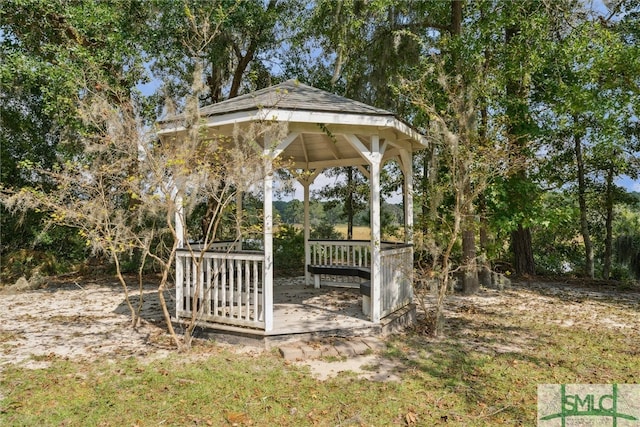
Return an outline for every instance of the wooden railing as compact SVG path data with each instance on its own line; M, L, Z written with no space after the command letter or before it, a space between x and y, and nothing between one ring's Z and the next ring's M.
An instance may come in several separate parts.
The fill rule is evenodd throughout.
M362 268L370 268L371 264L371 245L369 241L352 240L348 241L344 240L309 240L311 259L309 264L319 266L350 266ZM354 287L364 280L356 277L323 274L319 276L319 281L324 285L332 285Z
M390 242L381 242L381 275L380 279L381 315L383 317L405 306L411 302L413 297L413 246L409 244ZM367 241L319 240L310 240L311 265L322 266L349 266L371 268L371 243ZM336 276L322 274L319 281L324 285L355 286L366 280L349 276Z
M370 267L371 261L371 244L369 241L349 240L310 240L309 243L311 251L311 265L335 265L339 266L346 265L360 267Z
M310 264L315 265L334 265L341 266L345 265L357 267L371 267L371 242L367 240L309 240L310 251L311 257ZM381 247L382 251L409 246L403 243L389 242L382 242Z
M413 296L413 248L411 244L383 247L381 251L381 317L384 317L393 312L411 303Z
M264 318L264 299L263 286L264 254L252 252L226 252L230 248L224 249L219 252L196 252L192 253L187 250L179 250L176 255L176 313L178 318L190 318L195 310L197 321L212 322L240 326L244 326L263 329L265 325Z

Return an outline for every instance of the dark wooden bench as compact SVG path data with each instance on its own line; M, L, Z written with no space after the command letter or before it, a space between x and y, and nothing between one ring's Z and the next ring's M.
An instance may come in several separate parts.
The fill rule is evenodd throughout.
M365 286L371 278L371 272L370 268L344 265L345 266L335 265L307 265L307 271L314 275L314 288L320 288L320 275L325 274L325 275L344 276L357 277L368 281L360 284L360 291L364 296L363 289L364 284L366 289L370 289L370 284ZM370 294L370 290L368 290L366 295Z

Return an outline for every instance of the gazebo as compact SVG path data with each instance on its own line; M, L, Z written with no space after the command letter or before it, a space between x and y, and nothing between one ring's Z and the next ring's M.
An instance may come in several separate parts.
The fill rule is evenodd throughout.
M265 159L286 158L289 168L303 172L296 175L304 194L305 284L316 289L336 279L345 286L354 285L360 290L363 318L372 325L379 325L386 318L412 305L412 264L413 192L412 153L427 146L425 137L388 111L305 85L292 79L283 83L202 108L203 126L215 129L216 133L231 135L236 126L246 126L257 121L286 122L289 134L280 141L261 141ZM203 286L197 287L192 252L182 249L176 255L176 320L191 318L193 310L198 310L198 319L203 325L216 329L266 336L283 334L274 315L273 214L273 174L268 172L262 183L263 205L263 251L244 251L242 241L216 243L204 255L205 266L199 269ZM310 240L310 186L325 168L355 166L370 180L370 216L371 240ZM381 221L380 173L384 163L390 160L397 161L403 174L404 228L404 242L386 242L381 240ZM167 138L185 130L170 120L160 122L160 138ZM177 213L176 228L180 236L183 219ZM194 292L199 293L194 307Z

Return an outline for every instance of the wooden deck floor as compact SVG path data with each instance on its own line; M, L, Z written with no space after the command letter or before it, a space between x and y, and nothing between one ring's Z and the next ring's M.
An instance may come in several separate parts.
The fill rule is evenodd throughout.
M241 342L245 338L263 340L265 344L316 337L329 336L376 336L400 330L415 321L415 307L411 305L383 319L380 324L374 324L362 313L362 298L358 287L351 288L343 287L323 287L316 289L311 285L306 287L303 276L292 278L275 278L274 283L274 326L272 331L267 331L216 324L200 324L202 335L231 342Z
M305 286L303 280L295 279L288 281L280 278L274 285L274 327L268 336L307 333L337 331L341 330L353 334L359 331L363 332L375 326L362 312L362 297L357 288L349 288L327 287L316 289L311 286Z

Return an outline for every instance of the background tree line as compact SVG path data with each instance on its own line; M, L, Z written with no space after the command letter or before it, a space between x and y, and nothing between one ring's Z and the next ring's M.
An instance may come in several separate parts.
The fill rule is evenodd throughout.
M211 104L291 78L394 112L430 137L432 145L415 157L416 245L434 270L440 270L445 258L465 271L465 289L471 293L479 286L478 271L499 265L519 275L572 273L589 277L627 279L640 274L640 196L618 185L625 176L637 181L640 170L639 86L640 82L640 2L633 0L610 1L596 8L589 2L565 1L376 1L222 0L207 2L184 0L70 2L53 0L5 1L0 12L0 39L2 48L0 106L1 180L3 189L36 188L46 192L58 185L40 170L56 172L61 164L90 156L82 142L105 130L82 119L93 93L150 127L159 117L188 108L188 96L196 93L199 105ZM1 248L3 282L40 268L47 275L73 269L92 255L84 237L40 208L17 214L1 206ZM366 203L358 186L365 184L354 170L335 170L347 185L340 189L329 188L317 195L333 201L352 227ZM385 182L387 192L398 188L400 176L390 164ZM137 202L123 194L116 202L129 208ZM136 163L122 165L123 172L134 175ZM192 81L194 72L203 88L194 92Z

